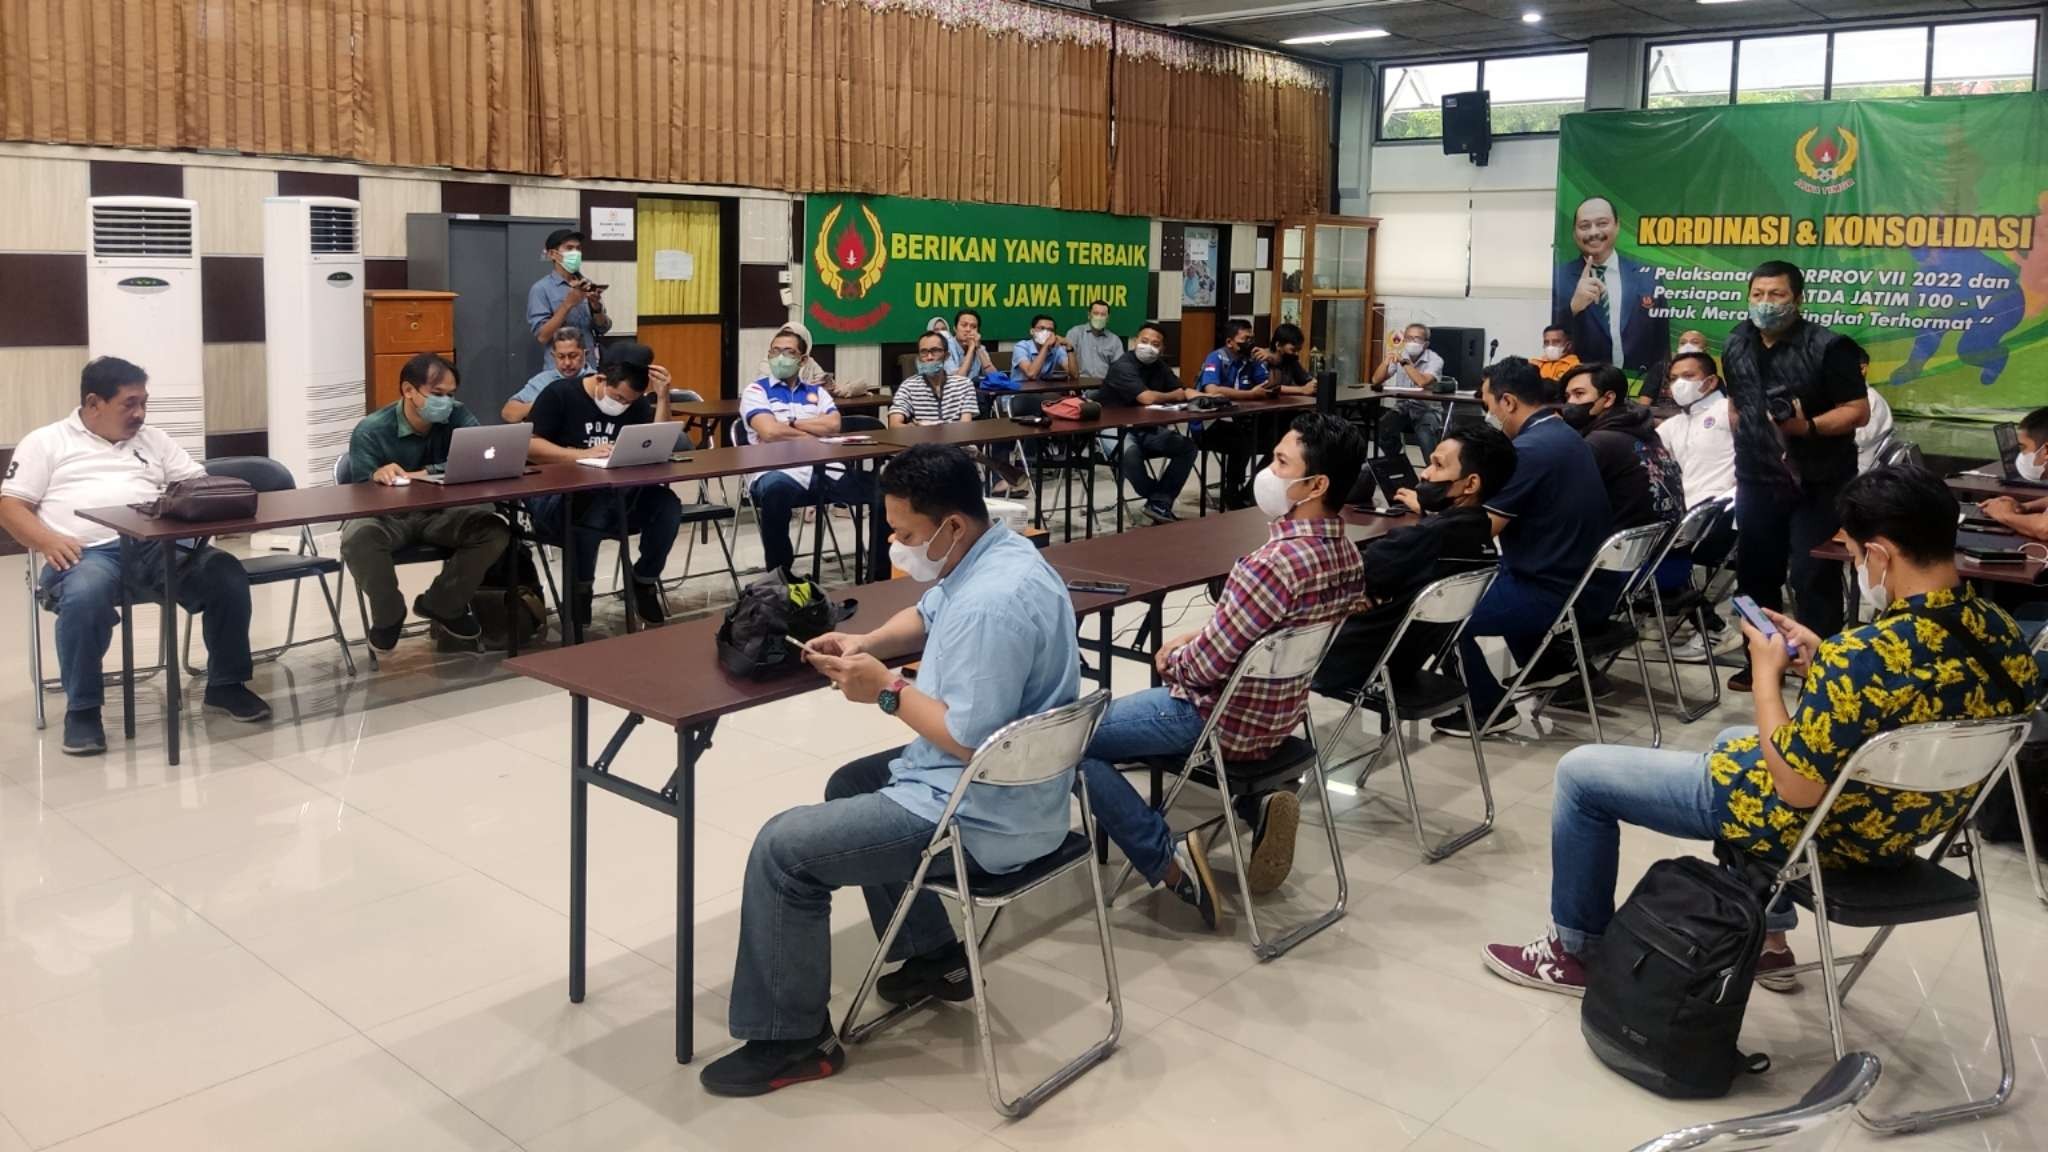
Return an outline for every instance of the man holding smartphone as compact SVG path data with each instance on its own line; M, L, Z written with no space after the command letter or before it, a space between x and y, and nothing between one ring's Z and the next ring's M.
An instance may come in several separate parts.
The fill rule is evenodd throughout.
M544 347L551 344L557 331L565 325L573 325L582 333L586 364L594 368L598 360L596 339L609 331L613 323L604 310L603 293L606 286L595 284L582 275L584 235L578 230L558 229L547 237L544 255L551 265L549 274L536 281L529 289L526 313L535 340Z
M1408 324L1398 341L1390 334L1388 354L1371 375L1372 386L1428 390L1434 385L1445 367L1442 357L1429 348L1430 332L1426 324ZM1442 436L1445 421L1442 405L1434 401L1401 398L1389 409L1382 406L1376 435L1379 451L1385 455L1402 455L1405 443L1413 442L1426 460Z

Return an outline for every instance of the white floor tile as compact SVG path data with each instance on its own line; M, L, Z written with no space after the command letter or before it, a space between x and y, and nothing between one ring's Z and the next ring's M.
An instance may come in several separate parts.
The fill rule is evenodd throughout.
M129 873L130 867L77 828L57 811L39 801L29 789L0 780L0 907L54 895Z
M146 878L133 874L15 904L7 910L5 936L0 938L0 1016L93 991L120 977L146 978L164 966L223 951L231 941L197 913Z

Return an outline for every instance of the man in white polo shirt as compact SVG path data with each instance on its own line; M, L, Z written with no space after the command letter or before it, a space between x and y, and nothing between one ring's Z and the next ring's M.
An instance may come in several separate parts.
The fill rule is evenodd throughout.
M1666 395L1680 410L1657 425L1657 434L1680 469L1685 503L1688 511L1707 501L1728 497L1736 490L1735 451L1728 399L1712 355L1702 351L1679 352L1670 362ZM1731 513L1691 550L1691 564L1713 570L1728 556L1736 541L1736 527ZM1674 658L1687 663L1705 663L1711 658L1709 641L1694 634L1674 649ZM1715 637L1735 638L1717 614L1710 612L1707 619ZM1666 586L1672 574L1664 572L1659 586Z
M827 465L813 490L813 468L802 466L758 474L752 479L750 492L762 537L767 568L789 574L796 556L789 529L794 508L815 503L820 493L831 503L868 506L870 573L879 576L889 572L885 514L874 476L850 472L843 465ZM741 416L754 443L764 444L840 434L842 418L830 393L821 385L803 383L798 376L805 345L786 328L772 339L767 360L768 376L746 385L740 397Z
M118 537L113 531L78 517L81 510L154 501L167 485L205 472L169 435L146 424L147 375L137 364L106 356L88 363L81 376L81 405L69 417L31 432L17 447L0 482L0 528L48 561L39 577L40 593L57 608L56 646L67 703L62 751L76 756L105 752L102 664L118 616L120 567ZM182 543L178 598L184 609L201 614L209 659L204 704L242 722L258 722L270 716L269 706L245 686L251 672L249 582L239 559L213 547L188 547ZM131 547L130 589L139 600L161 596L162 564L157 542L138 542Z

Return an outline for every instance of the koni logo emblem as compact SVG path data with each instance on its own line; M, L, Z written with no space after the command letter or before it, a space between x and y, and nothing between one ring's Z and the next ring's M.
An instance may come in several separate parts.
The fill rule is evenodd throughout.
M814 320L837 333L857 333L872 328L888 315L891 305L885 300L870 308L861 308L861 303L880 282L887 265L887 240L881 222L871 208L862 203L858 218L848 215L841 225L845 204L835 205L821 220L811 256L821 282L832 294L831 301L811 300L808 311Z
M1818 195L1834 195L1846 190L1856 182L1850 175L1859 157L1860 145L1857 135L1845 128L1838 128L1829 136L1816 140L1821 130L1817 125L1799 137L1794 149L1796 162L1802 177L1793 182L1801 190Z

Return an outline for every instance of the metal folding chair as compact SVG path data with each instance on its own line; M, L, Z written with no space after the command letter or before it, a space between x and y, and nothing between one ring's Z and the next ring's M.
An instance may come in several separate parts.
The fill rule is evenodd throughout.
M1863 1051L1843 1055L1795 1105L1765 1113L1691 1126L1673 1131L1636 1146L1631 1152L1747 1152L1769 1149L1773 1152L1821 1152L1880 1080L1881 1066L1877 1057Z
M1680 721L1688 724L1720 705L1722 684L1712 662L1707 622L1713 607L1711 589L1726 560L1725 556L1701 581L1689 579L1687 587L1674 593L1667 603L1654 575L1670 555L1691 553L1732 511L1733 495L1703 502L1686 513L1648 568L1651 575L1646 582L1651 610L1658 627ZM1675 655L1671 621L1675 617L1683 622L1689 618L1709 651L1708 678L1712 692L1711 699L1695 707L1686 704ZM1654 715L1657 704L1645 680L1645 694Z
M1100 689L1071 704L1013 722L986 738L960 774L927 847L896 908L838 1031L843 1043L857 1044L928 1002L929 998L899 1005L870 1022L857 1022L912 904L926 890L960 904L975 1016L987 1091L997 1113L1019 1118L1108 1056L1119 1040L1123 1016L1100 868L1092 849L1094 823L1085 788L1078 788L1081 824L1053 852L1015 871L992 876L970 865L956 813L971 787L1027 787L1073 777L1108 702L1108 692ZM1105 1037L1016 1097L1005 1097L1001 1084L987 994L987 981L976 914L981 908L995 911L1082 866L1088 870L1112 1020Z
M1872 737L1852 755L1813 812L1783 865L1775 867L1727 843L1716 844L1717 855L1772 883L1767 908L1784 893L1813 913L1821 960L1783 970L1789 974L1818 969L1822 974L1832 1041L1837 1058L1847 1055L1841 1004L1897 926L1976 914L2001 1065L2001 1082L1991 1095L1951 1106L1888 1117L1858 1116L1866 1128L1889 1133L1912 1131L1953 1120L1979 1117L2000 1110L2010 1098L2016 1066L1991 922L1989 890L1977 872L1983 849L1972 822L1985 797L1985 785L2004 769L2031 722L2030 714L2009 717L1916 724ZM1816 835L1851 782L1890 790L1927 793L1977 788L1976 800L1945 832L1930 855L1909 855L1898 866L1823 868ZM1861 953L1837 957L1831 935L1832 924L1878 930ZM1958 837L1967 845L1968 876L1943 867ZM1840 964L1852 965L1846 977L1836 972Z
M1409 693L1398 699L1390 664L1412 627L1419 625L1450 625L1453 630L1438 654L1437 663L1452 649L1497 572L1493 567L1441 578L1421 590L1410 605L1361 689L1357 692L1328 742L1332 749L1339 748L1354 716L1363 708L1381 716L1385 729L1355 781L1362 788L1389 743L1395 748L1418 846L1429 862L1442 860L1490 832L1495 822L1495 805L1485 764L1481 734L1472 714L1470 698L1461 677L1427 667L1417 671ZM1482 822L1435 845L1428 843L1401 726L1405 722L1422 722L1463 709L1469 729L1477 775L1486 811Z
M39 575L44 562L39 552L29 551L25 557L25 587L27 606L28 650L34 727L39 731L46 727L46 693L62 690L61 680L44 677L42 640L42 616L45 611L55 614L55 601L47 598L40 584ZM175 622L164 625L164 637L160 646L161 662L149 668L136 668L134 677L139 682L169 668L172 655L171 631ZM103 683L111 688L121 682L120 672L102 674ZM154 604L154 600L131 598L131 610Z
M355 676L356 668L344 632L336 589L328 586L329 575L340 581L344 566L338 558L319 555L311 526L302 526L295 554L261 553L241 560L252 588L289 581L292 585L287 634L282 644L252 654L256 661L275 659L296 645L319 642L317 638L302 641L294 639L301 583L308 578L317 579L333 626L331 639L339 646L348 676ZM203 463L208 475L242 478L260 493L292 490L296 485L289 468L267 455L212 458ZM188 675L199 675L205 670L192 667L190 656L193 625L188 613L184 625L182 662Z
M1256 681L1309 681L1321 664L1342 619L1278 631L1262 638L1242 657L1226 683L1201 732L1161 802L1160 815L1165 817L1190 779L1220 792L1223 813L1203 826L1221 823L1226 830L1254 953L1260 960L1272 960L1344 916L1348 886L1329 798L1325 761L1306 708L1302 718L1303 736L1290 736L1268 756L1256 761L1232 760L1224 755L1218 725L1221 717L1228 714L1239 693ZM1259 924L1233 802L1240 797L1260 795L1290 784L1299 789L1303 777L1313 771L1314 791L1323 808L1325 830L1337 887L1336 900L1330 909L1284 929L1269 943ZM1119 893L1133 868L1128 859L1111 890Z
M2020 831L2024 858L2028 867L2029 876L2038 899L2048 905L2048 878L2044 878L2039 858L2034 830L2016 758L2008 772L2008 783L2016 808L2016 816ZM2030 651L2038 659L2043 652L2048 650L2048 626L2035 635Z

